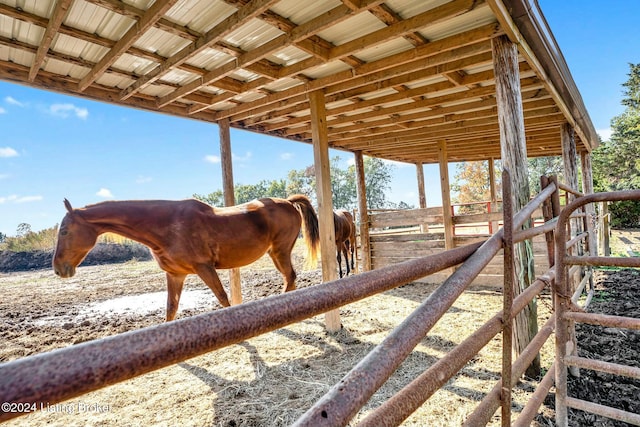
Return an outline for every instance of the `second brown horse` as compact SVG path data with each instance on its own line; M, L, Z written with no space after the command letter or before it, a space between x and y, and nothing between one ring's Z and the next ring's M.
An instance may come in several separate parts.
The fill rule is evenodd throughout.
M352 214L346 210L338 210L333 213L337 254L337 259L340 278L343 278L342 263L342 258L341 254L344 254L346 269L346 275L348 276L351 270L355 270L354 261L354 255L356 243L355 236L355 225ZM351 254L351 259L349 265L349 250Z

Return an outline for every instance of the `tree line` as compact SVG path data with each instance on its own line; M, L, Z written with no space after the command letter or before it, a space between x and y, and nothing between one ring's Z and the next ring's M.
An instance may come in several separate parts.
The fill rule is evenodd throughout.
M239 184L234 186L234 193L236 205L263 197L272 197L285 198L293 194L303 194L309 197L317 205L315 167L311 165L298 170L291 170L288 174L286 179L272 180L263 180L255 184ZM367 204L370 209L410 209L414 207L405 202L395 203L388 199L388 192L393 175L394 165L377 158L365 157L363 161ZM350 165L345 168L341 166L343 162L340 156L336 156L330 159L330 166L332 201L334 208L351 210L357 207L358 203L355 165ZM193 197L213 206L224 206L224 192L220 189L206 195L194 194Z

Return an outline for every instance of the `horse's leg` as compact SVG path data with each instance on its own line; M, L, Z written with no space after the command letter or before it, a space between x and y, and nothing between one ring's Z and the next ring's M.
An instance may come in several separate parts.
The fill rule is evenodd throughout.
M272 248L268 253L278 271L282 274L284 282L284 288L283 292L291 291L296 289L295 281L296 275L291 262L291 253L292 247L289 251Z
M196 266L196 271L198 275L213 292L223 307L229 307L230 305L227 295L225 291L217 273L215 269L212 265L206 264L200 264Z
M351 255L351 267L352 271L355 271L354 257L355 249L355 240L354 238L353 243L350 238L348 241Z
M350 273L349 261L348 252L348 240L345 240L342 244L342 250L344 255L346 268L346 275L347 277Z
M341 247L337 247L337 262L339 270L339 277L342 278L343 276L343 274L341 266L342 259L341 258L341 253L342 249Z
M183 275L166 273L167 287L168 293L167 300L166 317L166 321L174 320L177 312L180 298L183 287L183 285L186 275Z

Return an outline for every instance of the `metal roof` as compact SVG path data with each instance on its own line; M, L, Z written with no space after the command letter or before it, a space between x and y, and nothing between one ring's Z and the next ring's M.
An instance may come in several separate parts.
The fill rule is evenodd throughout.
M230 126L298 141L312 142L308 92L322 90L326 97L329 146L371 156L414 163L437 163L439 142L446 141L449 161L476 160L501 157L490 39L504 33L518 44L528 156L561 155L560 126L568 121L575 127L579 151L592 149L599 141L568 68L536 3L526 0L59 0L0 0L0 79L67 94L209 122L229 120Z

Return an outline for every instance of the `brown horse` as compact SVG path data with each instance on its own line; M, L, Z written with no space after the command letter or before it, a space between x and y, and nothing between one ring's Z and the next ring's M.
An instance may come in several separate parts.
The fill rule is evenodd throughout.
M110 232L124 236L148 246L159 265L166 273L168 293L166 317L167 322L175 318L185 278L189 274L197 274L213 292L223 307L229 307L229 301L215 269L228 269L244 266L255 261L267 252L284 279L284 292L294 290L296 274L292 266L291 253L302 226L307 248L307 264L315 267L319 240L317 216L308 198L302 195L294 195L286 199L264 198L233 207L215 208L196 200L170 201L112 201L99 203L74 210L68 200L63 200L67 212L60 225L53 261L53 268L56 274L64 278L73 276L78 266L94 246L100 233Z
M334 224L337 253L337 259L340 278L342 278L343 274L341 265L342 261L341 252L344 256L346 265L346 275L348 276L350 271L355 270L354 261L354 253L356 244L355 235L355 226L353 217L349 211L345 210L338 210L333 213ZM351 255L351 270L349 265L349 260L348 253L350 249Z

